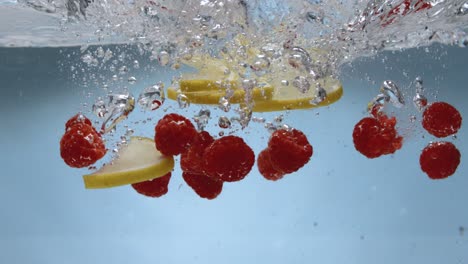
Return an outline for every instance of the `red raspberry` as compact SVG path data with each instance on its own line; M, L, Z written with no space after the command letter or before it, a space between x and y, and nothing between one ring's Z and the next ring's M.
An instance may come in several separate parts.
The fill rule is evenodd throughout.
M86 167L93 164L104 156L106 152L105 146L100 135L96 131L93 127L85 124L75 124L68 128L66 132L63 136L60 142L60 154L65 163L71 167L79 168Z
M219 179L226 182L232 182L241 180L250 172L255 161L255 155L251 148L239 137L230 135L220 138L216 140L208 147L205 150L203 158L205 171L207 175L215 179Z
M257 160L257 166L259 170L259 171L265 179L275 181L281 179L286 174L282 172L277 170L273 167L273 166L271 162L269 149L265 149L259 153Z
M187 151L181 154L181 158L180 162L182 170L185 172L189 172L199 174L204 174L204 168L203 170L204 165L203 156L205 150L214 140L212 136L206 131L202 131L197 134L190 147Z
M77 124L82 124L92 126L92 124L90 120L88 118L81 114L76 114L76 115L72 117L66 122L65 126L66 130L67 130L73 126Z
M360 153L369 158L376 158L382 155L390 154L401 148L403 138L397 134L395 127L396 125L396 121L395 117L388 118L386 115L382 114L377 117L379 118L367 117L362 119L355 125L353 133L353 140L355 147Z
M444 102L436 102L429 105L425 110L423 114L423 118L422 123L423 127L431 134L439 138L444 137L455 134L461 128L462 118L459 112L456 108L449 104Z
M420 156L420 165L422 170L432 179L443 179L448 177L454 174L460 162L461 155L458 149L452 143L448 142L435 142L431 143L425 147Z
M274 169L280 172L287 173L291 173L296 171L305 165L310 159L313 153L313 148L307 139L304 133L296 129L292 129L288 130L284 129L280 129L275 131L270 137L268 145L271 163Z
M197 132L190 120L180 115L172 113L164 116L157 124L155 128L155 141L156 147L162 154L167 155L177 155L182 153L186 151L197 134Z
M171 172L168 173L160 177L150 180L138 183L132 184L132 187L139 193L146 196L151 197L160 197L164 195L168 192L168 188L169 182L171 178Z
M216 180L204 174L193 173L185 171L182 175L186 183L202 198L210 199L210 200L215 198L222 192L223 182L219 180Z

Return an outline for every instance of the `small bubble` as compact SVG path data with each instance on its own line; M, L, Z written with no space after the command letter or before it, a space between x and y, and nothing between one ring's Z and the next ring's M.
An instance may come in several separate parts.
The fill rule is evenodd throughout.
M294 86L302 93L306 93L310 88L310 84L306 77L302 76L297 76L293 81L293 86Z
M133 66L135 69L139 69L140 67L139 61L138 60L134 60L133 62Z
M119 74L121 75L125 75L128 71L128 69L125 65L119 68Z
M198 130L203 131L206 126L208 123L208 121L210 118L211 113L209 109L201 109L198 114L193 118L197 125Z
M257 76L263 76L267 71L270 66L270 61L263 55L258 55L256 59L251 66L251 68Z
M125 133L126 134L124 135L128 137L133 135L134 133L134 129L128 128Z
M219 127L222 128L226 129L231 127L231 121L229 120L230 119L224 116L220 116L222 117L219 117L218 124Z
M106 104L106 102L99 97L98 98L95 103L94 103L92 107L92 111L96 116L100 118L104 118L107 113Z
M416 116L414 115L410 115L409 118L410 122L413 123L417 120Z
M224 134L224 131L221 131L217 134L221 137L224 136L225 132Z
M287 80L281 80L281 84L284 86L289 86L289 81Z
M128 83L131 84L135 84L137 80L136 77L132 76L131 75L128 79Z
M428 103L427 98L423 95L419 93L415 93L417 94L413 97L413 102L416 109L420 112L422 112L427 105Z
M158 84L151 86L145 88L140 95L138 99L138 104L145 110L151 110L151 111L159 109L162 104L164 103L165 99L164 89L164 85L161 81Z
M231 108L231 105L229 101L226 97L224 97L224 96L220 98L219 102L218 107L225 112L229 112Z
M161 65L164 66L168 65L170 61L170 56L168 52L163 50L163 51L160 52L158 56L158 60Z
M181 109L186 108L190 106L190 102L188 98L185 94L178 94L177 99L178 104Z
M388 80L384 81L380 89L380 92L386 95L389 102L391 102L395 107L400 108L405 105L404 99L399 87L392 81Z
M258 123L264 123L266 121L265 118L261 117L252 117L252 121Z
M284 116L282 115L278 115L280 116L276 116L274 119L274 122L277 123L282 123L284 119Z
M327 93L325 89L319 84L317 84L316 93L316 95L314 99L310 101L311 104L316 105L320 104L322 102L326 99L327 95Z
M266 128L269 133L271 133L275 132L278 128L277 126L270 122L266 122L268 123L265 123L264 127Z

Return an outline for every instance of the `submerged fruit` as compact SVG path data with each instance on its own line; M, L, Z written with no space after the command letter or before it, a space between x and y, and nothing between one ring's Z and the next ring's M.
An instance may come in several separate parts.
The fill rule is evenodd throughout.
M83 176L84 183L86 188L106 188L130 184L137 183L161 177L172 171L174 164L173 157L164 155L155 149L153 140L148 138L136 137L132 137L128 143L119 150L119 154L112 162L91 174Z
M216 180L204 174L201 174L184 171L182 176L184 180L201 198L205 198L210 200L215 198L222 192L223 182L220 180Z
M151 180L141 182L132 184L132 187L139 193L146 196L151 197L160 197L164 195L168 192L168 187L171 176L171 172L170 172L165 175Z
M274 132L269 139L268 148L272 167L279 172L287 173L291 173L296 171L305 165L310 159L313 153L313 148L307 139L304 133L296 129L279 129Z
M424 112L423 115L422 125L429 133L439 138L446 137L457 133L461 126L462 120L461 114L459 112L456 108L449 104L444 102L434 102L427 107Z
M420 156L420 165L422 170L432 179L443 179L448 177L454 174L460 162L461 155L458 149L452 143L448 142L434 142L426 146L422 152Z
M91 121L82 115L76 115L66 122L66 131L60 142L60 154L65 163L71 167L77 168L81 168L89 166L93 164L104 156L106 152L105 146L100 134L91 126Z
M355 126L353 132L353 140L356 150L368 158L376 158L384 155L391 154L402 147L403 138L399 136L396 130L396 118L392 117L390 118L383 114L379 114L378 118L368 117L361 119Z
M270 153L269 149L265 149L259 153L257 160L257 166L260 173L264 178L268 180L275 181L281 179L286 174L283 172L279 171L273 167L270 157Z
M204 169L207 175L215 179L227 182L232 182L242 180L250 172L255 160L255 155L251 148L246 144L242 138L235 136L226 136L216 140L206 148L203 156L204 162Z
M186 151L197 134L197 132L194 126L190 120L179 114L172 113L166 115L161 119L160 119L155 128L155 139L156 149L165 155L178 155Z

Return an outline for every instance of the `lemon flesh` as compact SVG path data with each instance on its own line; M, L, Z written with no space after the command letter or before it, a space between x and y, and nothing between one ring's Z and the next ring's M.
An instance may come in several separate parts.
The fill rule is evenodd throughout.
M171 171L174 166L174 160L172 156L166 156L157 151L154 141L150 138L138 137L132 137L128 143L119 150L119 155L109 164L104 166L94 173L83 176L84 184L87 189L107 188L131 184L149 180L163 176Z

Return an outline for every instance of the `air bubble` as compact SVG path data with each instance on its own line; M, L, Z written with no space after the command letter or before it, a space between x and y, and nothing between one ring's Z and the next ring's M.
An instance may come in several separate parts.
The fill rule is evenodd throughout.
M229 112L231 108L231 105L229 101L226 97L225 98L224 96L220 98L218 106L219 106L219 108L225 112Z
M199 131L203 131L208 123L211 113L209 109L201 109L198 114L199 115L194 116L193 120L194 120L197 125L197 127Z
M158 84L151 86L145 88L140 95L138 99L138 104L145 110L149 110L151 111L159 109L164 102L165 100L164 88L164 84L160 82Z
M161 51L158 56L158 60L160 64L160 65L165 66L169 64L170 60L170 56L168 52L166 51Z
M108 97L106 120L103 123L101 127L101 132L106 133L111 131L115 129L116 125L123 120L134 110L135 104L135 100L133 96L129 93L123 93L121 94L109 94Z
M226 129L231 127L231 121L225 116L220 116L218 122L218 126L221 128Z
M263 55L259 55L256 59L251 66L251 68L257 76L262 76L267 73L267 71L270 66L270 61Z
M302 76L297 76L293 81L293 86L294 86L302 93L306 93L310 88L310 83L307 79L306 77Z
M188 98L185 94L178 94L177 99L178 104L181 109L186 108L190 106L190 102Z
M128 79L128 83L131 84L135 84L137 81L136 77L132 76L131 75Z
M104 118L107 113L106 102L99 97L98 98L95 103L94 103L92 107L92 111L96 116L100 118Z
M310 101L311 104L316 105L320 104L321 103L326 99L327 95L327 93L325 89L319 84L317 84L316 95L314 99Z
M392 103L395 107L400 108L405 104L403 96L399 88L394 82L390 80L385 80L387 81L384 81L380 89L380 92L385 95L386 95L386 101Z

